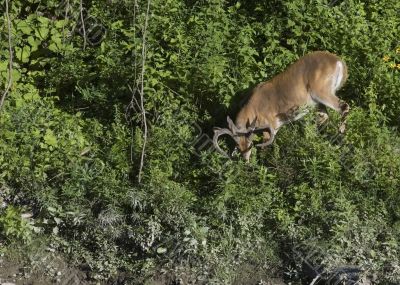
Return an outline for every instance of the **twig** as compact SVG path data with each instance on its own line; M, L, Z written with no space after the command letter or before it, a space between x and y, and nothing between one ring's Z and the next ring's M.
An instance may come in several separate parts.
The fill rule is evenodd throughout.
M140 104L142 113L143 125L144 123L143 143L142 147L140 165L139 167L138 182L141 183L142 172L144 164L145 148L146 148L147 138L147 131L148 133L146 118L146 113L144 105L144 76L145 72L146 50L146 34L148 23L150 4L151 0L148 0L147 4L147 8L144 29L143 28L142 43L142 65L140 87Z
M0 100L0 113L1 111L3 106L6 98L12 85L13 77L12 78L13 64L13 57L11 33L11 22L9 14L9 0L5 0L6 8L6 12L5 10L7 21L8 33L8 37L9 57L8 80L5 90Z
M128 123L129 121L129 115L131 110L136 113L140 112L141 114L141 106L136 98L136 94L137 90L136 88L132 88L128 83L128 87L132 95L130 103L127 106L125 110L125 118ZM130 155L131 159L131 162L133 162L133 134L132 136L131 151ZM132 135L133 133L133 124L132 126Z
M312 281L310 284L311 285L317 284L315 283L319 280L317 279L320 279L321 275L319 273Z
M69 0L66 1L65 10L64 16L65 22L66 22L68 18L68 14L70 6L69 1ZM67 24L63 23L62 30L63 40L63 44L65 44L65 39L66 41L65 34L65 25Z
M137 90L135 89L137 88L133 89L128 83L128 87L132 94L131 102L129 103L128 108L132 108L132 109L136 110L134 106L135 104L138 109L141 109L141 106L137 100L135 96Z
M84 0L80 0L80 15L82 24L83 34L84 41L83 46L83 50L85 50L86 46L86 32L84 19L83 12L83 5L82 1Z
M133 19L133 24L132 22L133 30L133 41L135 44L136 40L136 23L135 25L136 17L136 9L138 9L138 7L137 0L134 0L134 9L133 14L134 12ZM134 75L135 81L137 78L137 61L136 50L133 51L134 61Z
M337 2L340 0L333 0L329 3L328 4L329 7L333 7L336 3Z
M132 25L134 30L133 35L133 42L136 42L136 22L135 24L136 18L136 14L137 0L134 0L133 15L133 20ZM133 160L134 152L134 148L133 150L134 142L134 135L133 137L134 131L134 127L132 124L131 131L131 138L130 157L131 163L133 163L134 159ZM135 81L137 77L137 58L135 52L134 54L134 77ZM131 90L132 94L133 98L135 94L130 86L128 84L129 89ZM140 108L140 106L135 98L134 98L131 99L135 99L136 102L139 108ZM128 105L126 112L126 117L129 107L129 106ZM130 106L131 105L133 100L131 100Z

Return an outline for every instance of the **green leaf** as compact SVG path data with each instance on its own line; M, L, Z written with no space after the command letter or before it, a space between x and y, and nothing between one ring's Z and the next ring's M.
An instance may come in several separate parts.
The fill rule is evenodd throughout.
M28 42L31 47L31 52L33 52L37 50L38 50L38 48L41 42L40 40L36 40L33 36L29 36L27 40L28 40Z
M157 247L157 252L158 254L162 254L166 252L168 250L166 248L160 247L158 249Z
M25 46L21 48L20 47L16 47L15 50L16 54L15 55L17 59L25 63L29 61L29 57L31 53L30 51L30 47L29 46Z
M55 43L51 43L48 47L49 50L54 52L58 52L59 50L56 44Z
M370 250L370 254L372 258L375 258L376 256L376 252L374 250Z
M50 20L46 17L40 16L39 16L35 18L37 19L37 20L44 25L47 25L48 24Z
M46 132L45 137L44 135L44 140L47 145L54 146L54 147L57 146L57 139L52 130L51 129L47 129Z
M55 27L60 29L61 28L65 27L67 23L67 20L63 19L64 20L59 20L55 22Z
M30 35L32 31L32 29L29 24L25 21L21 21L16 25L16 29L20 31L24 34L26 35Z
M35 34L38 38L43 39L43 40L47 38L48 35L50 30L45 26L43 26L39 27L39 28L35 30Z
M6 71L8 69L8 65L9 65L8 61L0 61L0 72L2 71Z
M54 34L51 38L51 41L55 43L58 47L61 47L62 45L62 40L59 34L55 35Z

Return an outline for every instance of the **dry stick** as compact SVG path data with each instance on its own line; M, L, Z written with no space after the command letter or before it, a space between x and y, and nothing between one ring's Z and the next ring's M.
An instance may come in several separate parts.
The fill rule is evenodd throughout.
M65 27L68 17L68 12L70 7L69 0L67 0L66 3L64 16L65 22L62 27L63 40L62 43L65 44Z
M83 34L84 41L83 46L84 51L86 47L86 32L84 20L83 13L83 5L82 1L84 0L80 0L80 15L82 24Z
M136 19L136 14L137 0L134 1L133 16L133 30L134 28L133 37L133 42L136 42L136 27L135 23ZM134 132L134 128L132 125L131 130L131 138L130 157L131 162L133 165L134 158L133 160L133 155L134 151L133 150L134 142L134 138L133 134ZM134 55L134 75L135 81L137 78L137 58L135 53ZM135 100L140 110L140 106L137 102L136 98L134 98L135 94L135 93L134 91L133 93L131 89L132 94L132 98L131 103L133 100L134 99ZM132 89L129 85L128 86L129 88Z
M133 41L135 44L136 40L136 27L135 23L136 19L136 10L138 7L137 0L135 0L134 3L134 8L133 13L134 11L133 20L133 27L134 31L133 36ZM134 50L134 75L135 81L137 78L137 63L136 50Z
M144 159L145 151L147 140L147 135L148 129L147 131L146 112L144 106L144 76L145 70L146 50L146 46L145 48L146 40L146 33L148 22L149 15L150 5L151 0L148 0L147 7L145 22L142 39L142 64L140 88L140 102L141 108L144 127L143 139L143 143L141 155L140 167L139 168L138 181L140 184L141 180L142 171L144 164Z
M321 276L319 273L312 281L310 284L311 285L317 284L316 283Z
M131 102L129 103L128 108L131 108L135 110L134 104L135 106L136 104L136 107L140 110L141 110L141 106L137 100L135 96L137 90L132 88L128 83L128 87L130 91L132 94Z
M7 20L8 32L8 36L9 56L9 65L8 82L5 90L0 100L0 113L1 111L12 84L13 78L12 79L13 63L13 53L12 49L11 32L11 22L9 14L9 0L5 0L6 6L6 12L5 10Z

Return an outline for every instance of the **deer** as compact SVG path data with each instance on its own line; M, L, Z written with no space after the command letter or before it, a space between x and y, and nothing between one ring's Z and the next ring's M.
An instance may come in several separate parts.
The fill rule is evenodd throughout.
M227 158L232 157L220 148L218 140L221 135L228 135L233 138L243 158L248 162L254 146L264 149L273 143L278 130L284 125L298 120L307 114L311 108L317 108L317 122L319 126L323 125L329 117L326 107L334 110L342 116L338 131L343 134L346 128L346 119L351 107L344 101L339 99L335 94L344 84L348 77L348 71L346 63L335 54L324 51L316 51L305 55L292 64L283 72L275 76L271 80L259 83L251 92L248 101L240 110L234 123L231 118L227 117L228 128L214 127L213 145L217 151ZM262 142L254 145L253 140L256 133L262 133Z

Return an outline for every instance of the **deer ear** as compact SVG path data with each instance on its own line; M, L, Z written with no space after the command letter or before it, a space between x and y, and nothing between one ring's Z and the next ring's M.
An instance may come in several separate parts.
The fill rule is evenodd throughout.
M237 127L236 126L229 116L227 116L227 120L229 129L231 130L234 135L237 131Z
M257 118L256 116L250 124L250 121L247 122L247 128L251 130L254 130L255 128L256 123L257 119Z

